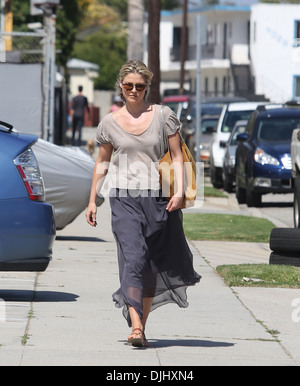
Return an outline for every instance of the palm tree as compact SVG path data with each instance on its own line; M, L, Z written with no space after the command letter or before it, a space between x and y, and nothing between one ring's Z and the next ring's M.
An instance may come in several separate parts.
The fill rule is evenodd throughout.
M128 42L127 55L128 59L136 59L143 60L143 36L144 14L144 0L128 0L128 27L129 25Z
M160 43L160 18L161 4L161 0L149 0L148 3L148 64L149 68L154 74L153 82L152 83L150 97L151 102L156 103L160 103L160 57L159 53Z

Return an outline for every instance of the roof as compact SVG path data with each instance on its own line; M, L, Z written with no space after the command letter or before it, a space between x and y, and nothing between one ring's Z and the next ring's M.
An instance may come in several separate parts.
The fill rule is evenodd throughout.
M251 10L251 6L249 5L228 5L222 4L224 5L214 5L202 6L192 9L188 9L188 14L192 14L211 11L221 11L242 12L250 12ZM183 9L177 9L175 10L163 10L161 13L162 16L170 16L183 13Z
M189 95L171 95L163 98L162 103L173 102L182 102L187 101L192 97Z
M97 64L85 61L80 59L75 58L71 58L67 63L67 67L70 69L75 69L90 70L99 71L100 67Z
M257 106L265 104L265 102L236 102L232 103L229 103L228 106L228 111L241 111L254 110L258 107Z
M258 110L258 116L262 118L268 117L275 117L275 118L288 116L290 117L295 116L299 118L300 116L300 108L298 107L283 106L278 108L263 109Z

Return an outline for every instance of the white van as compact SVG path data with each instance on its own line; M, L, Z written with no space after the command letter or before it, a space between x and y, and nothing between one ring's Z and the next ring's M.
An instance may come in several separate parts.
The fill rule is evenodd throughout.
M255 111L258 105L265 105L267 102L234 102L236 103L231 103L224 106L221 114L219 120L216 133L215 132L213 136L210 145L210 171L211 181L212 185L216 188L220 188L223 186L222 175L222 171L225 153L226 144L230 136L232 130L235 124L239 120L248 120L252 112Z

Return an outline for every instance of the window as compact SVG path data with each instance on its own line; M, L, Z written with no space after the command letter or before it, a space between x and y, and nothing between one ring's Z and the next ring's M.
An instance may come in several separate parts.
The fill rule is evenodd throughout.
M227 79L225 75L223 78L223 96L226 96L227 90Z
M295 24L296 24L295 33L295 37L296 39L300 39L300 21L296 21Z
M296 98L300 98L300 76L295 76L294 81L294 97Z
M205 95L207 96L209 93L209 81L207 77L205 77Z
M219 89L218 84L218 79L219 78L215 77L214 83L214 87L215 91L214 89L215 95L216 96L218 96L218 87Z

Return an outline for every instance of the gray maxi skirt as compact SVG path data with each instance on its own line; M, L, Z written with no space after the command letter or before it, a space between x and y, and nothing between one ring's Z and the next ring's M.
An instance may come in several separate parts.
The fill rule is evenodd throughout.
M187 243L182 226L182 214L181 210L170 212L166 210L167 201L160 193L152 191L132 191L113 189L110 193L110 203L112 215L112 229L117 245L120 284L120 288L112 295L117 308L123 308L123 314L130 328L131 324L128 306L134 307L141 319L143 312L143 297L154 297L151 310L168 303L175 303L184 308L188 306L186 290L188 286L198 283L202 277L193 270L193 256Z

